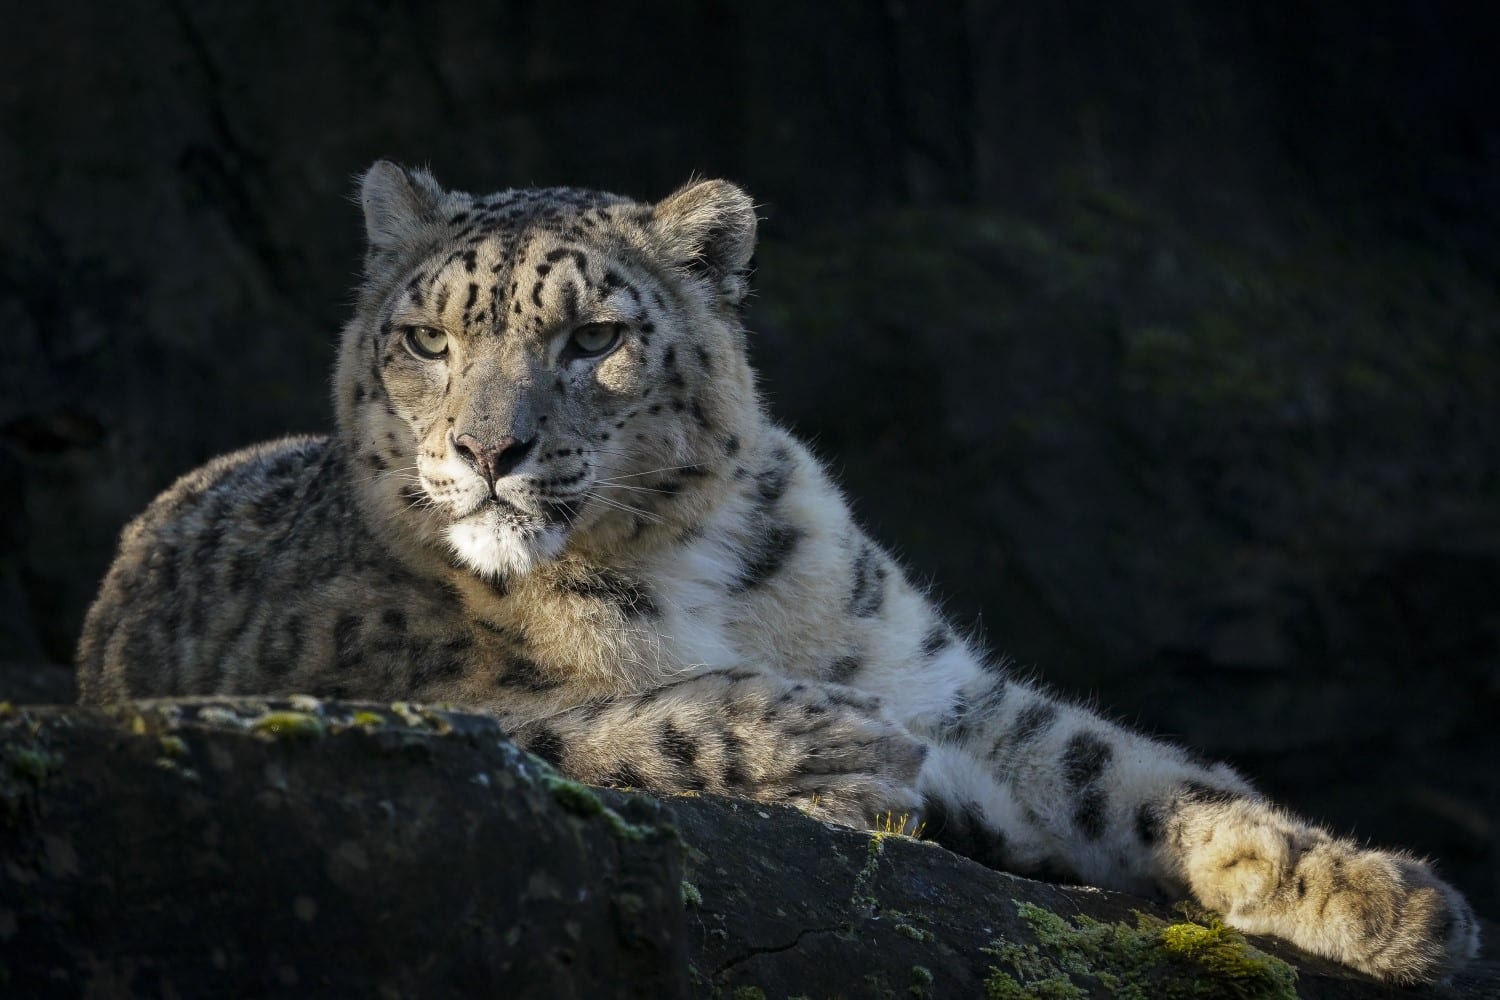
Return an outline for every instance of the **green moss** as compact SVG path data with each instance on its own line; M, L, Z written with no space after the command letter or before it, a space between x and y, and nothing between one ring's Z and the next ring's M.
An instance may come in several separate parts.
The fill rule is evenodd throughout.
M997 968L985 982L987 1000L1086 1000L1088 993L1072 984L1065 974L1055 973L1043 977L1028 979L1024 985Z
M555 800L568 811L585 818L599 817L607 824L612 834L621 839L635 841L641 841L657 832L655 828L642 824L630 823L603 802L593 790L577 782L552 774L543 776L543 783Z
M643 841L658 831L648 825L631 823L627 821L614 810L606 808L602 815L609 827L613 835L620 839L634 841Z
M298 711L286 710L267 713L254 721L251 728L255 733L274 738L286 738L307 739L321 737L324 733L323 723L318 717L309 713Z
M188 748L184 740L175 735L164 735L159 738L159 743L162 754L169 758L180 758L186 756L188 752Z
M554 775L547 775L543 780L545 786L559 804L572 813L584 817L590 817L599 815L607 808L594 792L586 786L574 781Z
M684 880L680 883L680 888L683 904L685 906L701 906L703 902L703 898L700 890L691 882Z
M731 996L735 1000L766 1000L764 991L758 987L752 986L740 986L735 988Z
M247 722L238 712L226 707L217 705L203 705L196 710L196 718L198 722L216 726L220 726L233 730L241 730L254 722ZM144 734L148 728L144 718L138 717L132 723L132 731L140 735Z
M886 835L877 831L871 833L868 841L866 862L855 878L850 902L851 908L856 916L868 916L878 908L878 900L875 894L875 885L878 873L879 860L884 853L884 840Z
M985 951L1000 960L985 983L990 1000L1018 1000L1023 997L1039 997L1045 1000L1079 1000L1097 988L1123 1000L1189 1000L1193 998L1233 998L1237 1000L1295 1000L1294 973L1289 965L1251 947L1241 935L1221 924L1172 923L1137 913L1136 924L1097 921L1082 915L1070 922L1032 903L1017 903L1019 914L1036 936L1036 943L997 942Z
M930 942L935 939L934 935L929 931L904 922L894 923L894 930L914 940L922 942Z
M365 710L354 713L351 719L351 725L364 727L385 725L388 721L384 716L371 711Z
M930 995L930 988L934 981L934 976L929 968L919 965L914 965L911 969L912 983L908 990L909 994L918 1000L926 1000Z
M1161 930L1161 946L1171 954L1200 965L1226 981L1249 983L1277 981L1278 977L1284 977L1289 990L1292 976L1290 966L1249 946L1241 935L1218 922L1207 926L1194 923L1175 923Z
M452 725L439 714L421 706L402 701L391 703L390 710L411 728L428 729L440 735L446 735L452 731Z

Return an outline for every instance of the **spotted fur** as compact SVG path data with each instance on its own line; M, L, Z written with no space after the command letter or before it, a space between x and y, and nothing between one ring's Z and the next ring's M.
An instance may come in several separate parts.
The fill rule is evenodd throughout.
M181 479L127 528L79 643L80 686L86 701L224 691L447 701L499 716L530 749L579 779L666 791L704 790L795 804L817 816L850 824L923 811L936 839L999 868L1144 892L1188 893L1246 931L1270 933L1392 981L1432 980L1475 952L1478 931L1468 905L1421 860L1341 840L1261 799L1238 775L1049 696L961 637L883 549L864 534L819 462L762 411L738 319L757 222L749 197L724 181L696 183L653 205L566 187L477 196L442 190L429 174L380 162L365 175L361 193L369 242L363 286L336 365L336 436L286 439L228 455Z

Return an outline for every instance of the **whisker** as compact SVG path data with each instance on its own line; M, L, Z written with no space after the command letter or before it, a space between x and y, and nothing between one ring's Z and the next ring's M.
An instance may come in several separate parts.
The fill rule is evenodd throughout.
M673 495L673 491L657 489L632 485L613 483L602 481L597 481L594 485L604 488L618 489L666 495Z
M611 482L623 479L637 478L666 472L700 468L702 463L670 467L665 467L641 472L602 478L596 481L602 483Z
M604 496L588 490L584 495L615 509L638 516L657 524L664 523L663 519L656 514Z
M417 467L412 465L410 469L386 469L374 475L369 475L361 480L354 480L362 486L366 483L372 483L376 480L382 480L387 477L397 477L406 478L414 483L422 477L413 474Z
M358 484L362 485L381 478L399 476L415 481L419 480L420 476L412 474L419 468L414 465L397 469L382 470L362 479L356 480Z

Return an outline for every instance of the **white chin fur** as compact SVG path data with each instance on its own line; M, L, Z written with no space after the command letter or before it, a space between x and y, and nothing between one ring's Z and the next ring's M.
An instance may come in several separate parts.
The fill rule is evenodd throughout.
M447 540L460 561L481 575L488 577L524 575L539 565L556 559L562 552L565 540L561 531L554 528L546 528L534 533L524 535L507 525L490 518L477 523L454 523L446 529Z

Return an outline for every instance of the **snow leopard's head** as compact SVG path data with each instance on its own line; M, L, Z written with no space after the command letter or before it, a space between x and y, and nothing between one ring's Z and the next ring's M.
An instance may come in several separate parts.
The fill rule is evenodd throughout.
M381 161L364 174L360 192L368 236L365 281L355 316L345 330L334 386L340 427L367 515L381 520L375 530L412 528L425 543L446 547L458 564L488 577L524 573L576 546L618 545L669 526L706 502L706 483L723 474L754 424L758 408L738 317L757 225L753 205L742 190L724 181L695 182L655 205L573 188L517 189L481 196L443 190L428 173Z

